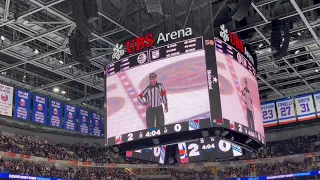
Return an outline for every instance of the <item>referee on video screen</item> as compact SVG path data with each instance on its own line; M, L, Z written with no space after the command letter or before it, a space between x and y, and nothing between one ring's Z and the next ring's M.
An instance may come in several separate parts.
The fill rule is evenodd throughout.
M166 91L162 83L158 83L157 80L157 76L154 72L149 75L150 84L139 94L137 98L140 103L146 106L147 110L146 111L146 120L147 128L160 127L164 126L165 122L163 109L162 104L164 104L164 111L168 113L168 108Z
M242 93L243 99L246 105L247 111L247 117L248 125L251 131L254 131L255 127L254 122L253 107L252 100L250 95L250 91L249 91L247 79L245 77L245 86L243 90L242 89Z

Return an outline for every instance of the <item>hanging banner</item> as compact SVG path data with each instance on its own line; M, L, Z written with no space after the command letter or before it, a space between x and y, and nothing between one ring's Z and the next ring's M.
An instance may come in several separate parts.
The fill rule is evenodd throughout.
M292 98L287 98L285 99L278 100L276 101L278 116L279 124L287 124L296 122L296 116L294 107L293 100Z
M31 93L30 93L16 89L15 92L15 102L14 117L18 119L26 120L30 120L30 109ZM2 99L2 96L1 97Z
M316 110L317 115L320 119L320 92L315 93L313 94L314 98L314 99Z
M59 102L52 100L50 100L50 106L49 119L49 123L51 126L61 128L62 126L61 121L62 123L62 104Z
M33 97L33 122L43 124L47 124L47 98L41 96L35 95Z
M101 125L101 116L100 114L92 113L92 135L95 136L101 136L101 130L102 132Z
M79 129L78 127L79 132L85 134L89 134L89 124L90 120L89 115L89 111L83 110L84 109L79 109Z
M265 127L269 127L274 126L278 124L277 122L277 118L275 104L272 100L272 102L266 102L261 104L261 110L263 117L263 126Z
M312 94L307 94L303 95L295 97L295 104L298 120L299 121L304 121L311 120L315 119L316 115L313 101Z
M74 106L69 105L65 105L65 115L64 119L65 125L65 129L73 131L75 131L76 117L76 107Z
M1 84L0 85L0 94L1 98L0 103L0 115L10 116L10 117L12 116L13 100L13 87L8 86Z

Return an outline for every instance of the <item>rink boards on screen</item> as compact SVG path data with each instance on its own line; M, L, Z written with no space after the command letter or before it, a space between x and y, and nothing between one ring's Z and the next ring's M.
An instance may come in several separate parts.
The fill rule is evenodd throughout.
M281 99L274 101L265 102L261 104L261 109L263 117L263 121L264 127L270 127L280 125L289 124L293 123L306 121L318 119L316 118L320 116L320 92L316 92L318 93L299 95L299 96Z

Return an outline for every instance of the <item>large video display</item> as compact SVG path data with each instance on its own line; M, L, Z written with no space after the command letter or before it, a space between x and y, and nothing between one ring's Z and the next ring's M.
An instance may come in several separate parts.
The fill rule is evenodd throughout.
M184 50L185 53L180 55L175 54L173 57L168 57L168 51L174 53L186 48L184 43L181 48L177 45L172 47L166 46L166 52L161 48L157 50L151 50L149 55L147 52L120 60L120 64L109 65L107 68L108 73L106 83L107 111L107 138L112 137L116 137L116 144L121 141L121 135L132 132L147 129L158 129L170 124L178 123L207 118L210 118L210 111L208 87L207 80L205 54L203 49L195 50L188 52ZM192 41L195 45L193 48L198 44L202 47L202 37L197 41ZM160 129L153 132L161 134ZM163 58L162 54L167 54ZM132 67L134 63L136 66Z
M219 39L216 39L216 58L219 77L219 84L221 103L222 115L223 119L229 120L230 124L230 129L234 129L234 130L255 136L254 132L256 132L264 137L264 132L263 125L258 86L253 65L240 53L233 47Z

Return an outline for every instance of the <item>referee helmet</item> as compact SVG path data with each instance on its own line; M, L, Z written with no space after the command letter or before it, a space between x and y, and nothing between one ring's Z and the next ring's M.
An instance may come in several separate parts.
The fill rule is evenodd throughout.
M153 79L157 77L156 73L154 72L153 72L149 74L149 79Z

